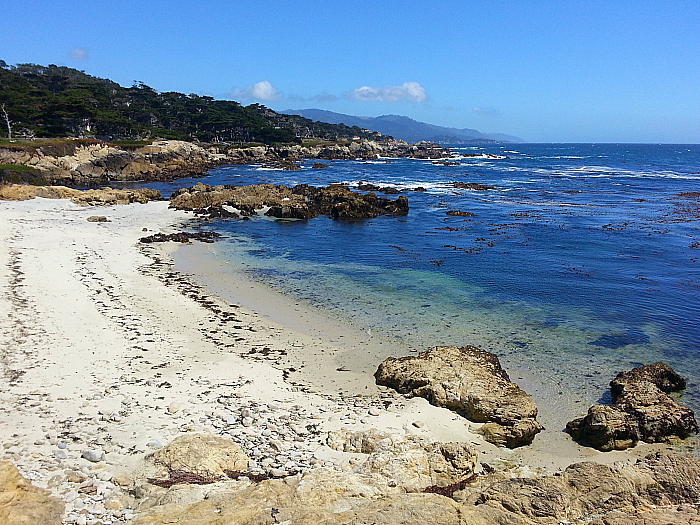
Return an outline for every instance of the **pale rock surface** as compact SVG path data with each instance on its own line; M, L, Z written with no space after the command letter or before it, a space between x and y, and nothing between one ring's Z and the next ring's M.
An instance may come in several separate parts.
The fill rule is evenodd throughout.
M64 504L56 498L50 496L47 491L34 486L22 476L14 465L7 461L0 461L0 525L60 525Z
M156 464L164 466L171 470L182 471L207 476L215 477L223 475L225 470L242 470L247 469L249 459L238 444L228 439L217 436L202 434L186 434L175 439L165 447L150 454L147 458Z
M368 458L355 472L377 473L387 478L394 484L411 492L420 491L430 486L444 486L459 482L473 474L477 463L478 453L474 448L465 443L446 443L430 442L418 436L383 433L373 429L367 432L337 431L329 432L328 445L335 450L368 454Z
M433 348L414 357L390 358L381 363L375 374L377 384L391 387L403 394L424 397L432 404L450 409L476 422L490 423L483 431L485 438L494 443L512 448L530 443L542 427L536 420L537 408L531 397L511 381L495 355L475 347L442 346Z

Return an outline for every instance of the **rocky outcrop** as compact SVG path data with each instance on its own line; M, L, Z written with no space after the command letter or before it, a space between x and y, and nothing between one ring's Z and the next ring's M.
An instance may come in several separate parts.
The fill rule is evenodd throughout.
M509 479L492 483L485 482L480 488L470 488L459 496L464 505L489 506L503 515L519 516L526 519L525 523L554 523L579 518L581 523L624 524L648 523L643 516L652 506L673 505L697 502L700 496L700 462L694 459L680 456L658 454L647 457L634 463L625 462L609 465L587 462L570 465L561 474L537 479ZM612 522L607 520L608 512L616 519ZM597 516L600 521L593 521Z
M23 477L12 463L5 461L0 461L0 525L61 525L64 506L60 500L50 496L47 491L36 487Z
M163 200L162 194L157 190L145 188L141 189L123 190L107 188L87 190L83 191L61 186L44 186L11 185L0 187L0 200L11 200L16 201L29 200L34 198L69 199L77 204L88 206L95 206L140 203Z
M687 437L698 432L698 426L693 411L676 403L667 393L684 389L685 381L670 367L662 362L635 368L630 371L620 373L610 384L615 405L593 405L586 416L569 422L566 427L567 431L576 440L589 445L602 451L621 450L635 446L639 441L658 442Z
M569 523L608 525L691 523L698 514L692 505L700 499L700 461L687 457L657 454L634 462L629 461L608 465L586 462L574 464L556 475L538 478L511 478L504 472L481 475L462 486L451 498L433 493L411 493L388 477L367 471L345 472L317 469L301 475L252 483L229 482L208 493L203 500L186 504L158 505L145 510L132 524L151 525L157 523L186 523L190 525L211 525L229 523L243 525L284 523L305 524L328 523L339 524L372 523L383 525L430 523L469 525L505 524L522 525Z
M137 180L154 181L172 180L180 177L201 175L207 170L222 164L243 164L258 163L280 169L301 169L297 163L305 159L331 160L340 159L375 159L379 157L409 157L423 159L436 159L453 156L451 151L436 144L427 143L409 144L402 141L389 141L380 143L372 141L351 142L346 144L327 144L309 147L298 145L272 146L259 145L247 147L232 146L227 149L221 145L200 145L182 141L164 140L130 151L125 150L113 144L99 141L66 141L60 149L42 148L38 141L36 147L18 148L0 148L0 164L26 166L25 182L74 186L92 186L117 181ZM326 165L315 163L316 168Z
M542 427L536 420L537 407L529 396L511 381L495 355L472 346L462 347L447 346L434 348L415 357L389 358L382 363L375 374L377 384L391 387L401 393L426 398L431 404L451 409L473 421L486 423L481 429L486 439L493 443L512 448L530 443Z
M359 432L341 430L329 433L328 444L330 448L341 451L368 454L368 458L355 472L369 474L379 474L387 478L394 484L410 492L418 492L430 487L443 487L458 483L474 475L478 454L474 448L465 443L455 442L444 443L438 442L429 442L418 436L385 433L374 430Z
M171 198L171 207L176 209L193 210L198 213L216 217L222 216L221 211L234 215L251 215L266 209L265 214L277 218L308 219L321 215L328 215L337 219L373 218L383 214L404 215L408 213L408 201L406 197L400 197L395 200L379 197L373 193L361 194L353 192L343 185L333 185L321 188L304 185L300 185L290 188L280 185L263 184L247 186L210 186L199 183L191 188L178 190Z
M38 171L41 178L47 184L61 184L71 186L88 186L108 183L109 181L144 180L159 181L200 174L212 167L226 162L226 155L185 141L156 141L150 145L129 152L109 143L99 142L77 146L69 155L57 155L53 152L45 152L40 148L24 150L0 149L0 164L17 164L31 167Z

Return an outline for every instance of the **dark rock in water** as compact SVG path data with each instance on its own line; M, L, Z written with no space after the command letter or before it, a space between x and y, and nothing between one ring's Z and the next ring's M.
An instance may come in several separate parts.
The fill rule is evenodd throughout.
M475 213L457 210L450 210L446 212L446 215L451 216L468 217L472 217L477 215Z
M427 191L425 187L419 186L413 189L415 190L412 191L419 192L425 192Z
M313 164L312 169L324 169L329 168L329 166L320 162L317 162Z
M460 165L460 162L456 161L441 160L437 160L432 162L432 164L436 165L449 166L453 166Z
M141 243L166 242L171 241L176 242L187 243L193 240L197 240L210 243L215 239L221 236L219 233L213 232L199 232L195 233L177 232L179 233L167 234L159 233L139 239Z
M501 366L496 355L472 346L462 347L447 346L434 348L415 357L389 358L382 362L375 374L377 384L392 387L400 393L426 398L431 404L451 409L474 421L486 423L479 431L491 442L513 448L530 443L542 427L536 420L537 408L530 396L513 383Z
M635 446L640 440L650 443L668 441L674 438L685 438L698 431L698 424L691 409L679 405L665 393L684 389L686 382L671 367L661 362L635 368L630 371L620 373L610 384L615 405L593 405L586 416L567 423L566 431L575 439L588 444L602 451L621 450Z
M483 191L495 189L495 186L476 183L453 182L453 187L459 189L465 189L477 191Z
M281 159L265 164L263 167L267 168L297 171L301 170L301 166L291 160Z
M210 186L200 183L188 189L180 189L172 195L170 206L176 209L193 210L221 210L224 205L236 208L243 215L252 215L268 206L266 215L278 218L309 219L322 214L338 219L359 219L372 218L382 215L407 215L409 207L408 199L402 196L393 201L387 198L379 198L375 193L359 194L351 191L347 186L336 184L325 187L315 187L304 184L289 188L282 185L261 184L246 186Z
M390 187L381 187L374 184L363 182L357 184L357 189L364 191L379 192L387 194L398 194L402 192L396 188Z

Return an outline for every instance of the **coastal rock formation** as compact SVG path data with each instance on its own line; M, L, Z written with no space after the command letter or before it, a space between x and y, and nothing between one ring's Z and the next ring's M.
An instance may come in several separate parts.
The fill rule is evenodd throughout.
M41 198L62 199L68 198L77 204L88 206L113 205L135 203L145 203L151 201L163 200L162 194L157 190L145 188L141 189L125 190L106 188L83 191L63 186L32 186L15 184L0 187L0 200L7 200L18 201L29 200L37 197Z
M421 491L429 487L443 487L457 483L472 476L477 463L478 453L474 448L465 443L452 442L448 443L429 442L417 436L381 432L374 430L363 432L354 432L342 430L329 433L328 444L330 448L341 451L368 454L368 459L355 471L360 473L379 474L387 478L394 484L411 492Z
M238 444L222 437L203 434L193 434L178 437L165 447L151 454L147 458L154 463L166 467L170 472L175 471L196 474L201 476L214 477L222 476L226 470L240 470L248 468L248 458Z
M656 454L640 460L606 465L591 462L575 463L557 475L538 478L510 478L503 472L481 475L460 487L451 498L433 493L411 493L381 474L362 472L341 472L318 468L301 475L246 484L228 482L208 494L206 499L194 503L151 506L133 521L133 525L151 525L155 523L185 523L192 525L283 523L305 524L318 523L372 523L384 525L427 523L483 525L497 523L516 525L571 523L606 525L693 523L699 512L691 506L700 499L700 461L682 456Z
M393 200L378 197L373 193L363 195L353 192L343 185L336 184L321 188L301 184L290 189L282 185L261 184L246 186L210 186L199 183L191 188L178 190L171 198L171 207L177 209L192 210L212 216L222 216L219 212L223 210L233 214L251 215L267 208L266 215L278 218L307 219L322 215L329 215L337 219L373 218L383 214L404 215L408 213L408 200L403 196Z
M654 442L666 441L673 438L685 438L699 430L693 411L676 403L665 393L685 389L685 381L669 365L659 363L637 367L627 372L620 373L610 384L615 405L593 405L586 416L569 422L566 427L567 431L575 439L586 443L602 451L621 450L635 446L639 441Z
M64 506L60 500L50 496L48 492L34 486L22 476L14 465L7 461L0 461L0 524L13 525L61 525Z
M604 465L592 462L577 463L569 466L559 475L533 479L508 479L491 483L482 482L479 487L467 488L458 498L466 506L470 505L491 507L502 515L515 515L526 520L522 522L513 520L506 523L559 523L563 520L571 520L575 523L625 524L654 523L645 520L646 512L653 506L686 504L696 502L700 496L700 461L682 456L656 454L634 463L622 462L611 465ZM611 513L616 521L609 521L606 516ZM600 521L590 521L597 516Z
M154 142L150 145L131 151L124 150L112 144L98 141L87 144L80 143L62 156L50 151L44 151L41 147L23 150L0 148L0 163L29 166L38 171L41 178L45 183L54 184L58 183L70 186L103 184L115 180L170 180L175 178L203 173L207 169L225 162L225 155L188 142L170 140Z
M344 144L326 144L315 146L288 145L272 146L259 145L244 147L239 146L203 145L174 140L155 141L149 145L127 151L113 144L96 140L72 141L68 140L55 147L42 146L38 141L36 146L22 147L15 145L11 147L0 147L0 164L25 167L14 173L12 177L23 177L26 182L49 184L61 184L71 186L87 186L103 184L116 180L122 181L131 180L162 181L188 176L202 175L206 170L222 164L243 164L258 163L281 169L301 169L297 162L307 159L329 160L342 159L376 159L380 157L407 157L423 159L437 159L454 156L451 151L436 144L428 143L408 144L402 141L387 140L381 143L373 141L355 141ZM323 166L317 162L316 167Z
M450 409L474 421L488 423L481 428L485 438L491 442L511 448L530 443L542 427L536 420L537 407L529 396L511 381L495 355L472 346L462 347L445 346L434 348L415 357L389 358L382 362L375 374L377 384L391 387L401 393L425 398L432 404Z

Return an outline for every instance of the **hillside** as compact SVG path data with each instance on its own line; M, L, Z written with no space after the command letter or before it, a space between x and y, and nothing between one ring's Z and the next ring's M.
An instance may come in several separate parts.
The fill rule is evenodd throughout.
M281 113L302 116L312 120L370 129L392 137L412 143L420 141L426 141L455 144L493 142L523 142L523 140L515 136L498 133L482 133L474 129L465 128L461 129L438 126L417 121L404 116L394 115L385 115L377 117L362 117L347 115L319 109L305 109L303 110L286 110Z
M53 65L19 64L11 67L0 59L0 105L4 104L14 137L94 137L108 139L174 139L207 142L223 142L300 143L303 138L330 140L347 140L357 136L364 139L378 139L378 134L343 125L314 122L304 117L279 114L257 103L245 107L234 101L216 100L211 97L173 92L160 92L142 83L135 82L133 86L125 88L110 80L97 78L75 69ZM0 136L8 136L6 123L0 110Z

